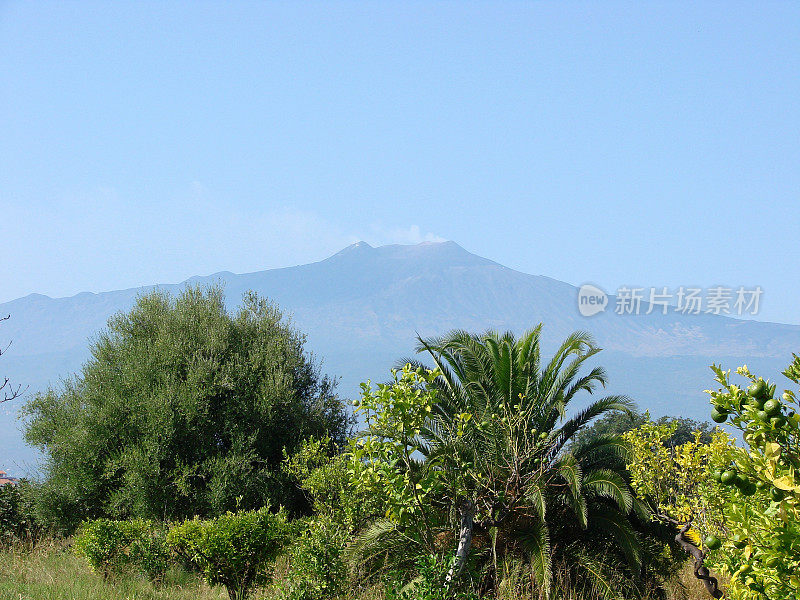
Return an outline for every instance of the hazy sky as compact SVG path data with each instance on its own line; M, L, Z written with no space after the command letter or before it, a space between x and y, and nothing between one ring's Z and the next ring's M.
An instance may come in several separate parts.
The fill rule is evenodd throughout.
M0 2L0 302L34 292L60 296L183 279L222 270L245 272L318 260L359 239L375 244L451 238L473 252L521 270L578 284L589 281L605 286L760 285L764 288L762 319L800 323L800 3L629 3L371 2L321 3L75 2Z

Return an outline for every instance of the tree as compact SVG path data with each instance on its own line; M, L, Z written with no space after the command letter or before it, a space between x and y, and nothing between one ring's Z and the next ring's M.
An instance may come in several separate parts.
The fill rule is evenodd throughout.
M482 572L482 586L491 590L508 584L523 563L539 594L550 597L556 565L566 569L574 585L583 582L610 590L624 582L612 580L621 567L605 568L603 557L628 561L631 581L638 577L641 555L640 541L628 517L635 505L622 471L626 446L616 436L603 436L573 452L569 446L575 435L595 418L613 410L629 411L631 404L626 397L612 396L597 400L575 415L567 415L569 405L581 392L591 393L606 380L600 366L582 375L583 363L599 351L586 333L569 335L549 363L541 360L540 326L520 337L490 332L480 335L456 331L441 339L419 341L418 351L427 353L436 367L430 371L414 360L389 384L374 391L365 386L360 408L369 427L353 451L354 471L362 485L371 486L389 498L388 517L405 538L412 537L417 551L436 553L443 532L457 530L454 560L442 584L449 587L457 582L467 562L475 561ZM377 521L354 545L353 552L368 558L375 555L382 539L385 547L394 543L389 522ZM473 552L473 540L479 539L479 551Z
M785 390L780 399L775 398L776 385L755 376L745 366L736 370L745 380L744 386L731 382L729 371L713 366L719 388L711 390L712 418L719 423L727 421L742 432L746 447L739 447L722 430L715 431L710 442L704 444L699 431L693 440L682 445L670 447L664 443L675 428L650 424L626 434L632 446L630 470L637 493L658 505L657 516L679 526L678 539L695 560L695 573L714 597L723 597L704 563L731 576L727 596L736 600L772 600L797 598L800 591L800 492L800 420L795 391ZM800 383L800 358L796 356L784 374L795 384Z
M327 436L341 447L345 442L352 420L334 392L335 381L321 374L312 358L304 350L304 337L286 322L278 308L249 292L236 315L227 314L221 289L189 287L175 299L159 291L140 297L131 312L115 315L93 345L90 358L77 376L26 403L26 439L46 453L46 475L40 502L42 513L67 528L88 517L171 519L219 514L231 508L257 508L269 503L300 511L304 504L280 470L284 449L292 450L303 438Z
M643 425L651 420L648 412L642 413L634 410L629 412L611 411L586 428L577 433L573 441L576 447L589 443L603 436L624 434ZM662 416L654 421L659 425L670 425L672 433L666 442L666 446L676 446L681 445L695 438L695 432L700 432L700 441L705 444L710 443L714 427L711 423L698 421L684 417Z
M17 384L16 389L11 383L9 377L2 377L3 381L0 384L0 392L2 392L2 397L0 397L0 403L7 402L19 397L23 392L21 384ZM10 346L11 342L8 343L5 348L0 349L0 357L7 351ZM10 319L11 314L1 318L0 317L0 322Z

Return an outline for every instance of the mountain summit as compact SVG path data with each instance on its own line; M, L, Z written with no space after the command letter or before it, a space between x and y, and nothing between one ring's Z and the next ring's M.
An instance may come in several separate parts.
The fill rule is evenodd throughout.
M17 383L29 386L30 394L77 371L88 356L89 342L114 313L131 308L137 295L157 287L174 294L187 284L224 284L230 309L238 305L244 292L251 289L276 301L308 337L308 346L323 362L324 371L341 377L340 393L355 396L360 380L382 381L399 358L412 354L416 335L437 335L456 328L478 331L488 329L522 331L544 322L543 338L547 349L576 329L590 330L604 350L596 359L608 370L611 384L606 393L626 393L654 413L706 418L708 401L702 391L713 385L709 365L721 362L732 369L745 362L759 372L777 376L800 346L800 326L737 320L720 316L678 314L616 315L611 305L605 312L587 319L579 314L576 287L547 277L522 273L471 253L452 241L374 247L360 241L317 263L243 274L226 272L192 278L183 283L55 298L34 294L0 305L0 313L13 315L0 329L1 338L14 340L13 351L4 355L0 368ZM0 436L0 456L6 465L29 471L23 463L32 460L31 451L23 446L18 432ZM18 405L3 407L12 413Z

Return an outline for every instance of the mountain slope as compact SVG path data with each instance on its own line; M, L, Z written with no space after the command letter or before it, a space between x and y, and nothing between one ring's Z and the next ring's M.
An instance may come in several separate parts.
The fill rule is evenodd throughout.
M276 301L308 335L309 347L323 362L324 371L341 376L341 393L353 396L360 380L381 380L396 360L411 353L416 335L437 335L456 328L478 331L488 328L521 331L543 321L545 343L552 345L577 328L591 331L605 350L598 358L612 377L608 393L627 393L656 414L681 414L698 418L707 414L704 390L713 383L707 366L716 361L733 368L744 362L774 377L788 363L792 351L800 351L800 326L737 320L713 315L652 314L619 316L613 312L613 297L606 312L586 319L578 313L576 287L547 277L521 273L470 253L452 242L372 247L361 241L322 261L300 266L238 275L226 272L159 287L175 294L187 283L224 284L230 308L237 306L243 293L251 289ZM0 361L0 370L36 391L77 370L88 355L89 341L113 313L130 308L138 294L148 291L149 287L53 299L35 294L0 305L0 313L13 315L0 329L2 340L13 339L11 350ZM0 436L0 465L27 471L32 468L32 452L22 445L18 431L6 427ZM12 413L17 405L5 408Z

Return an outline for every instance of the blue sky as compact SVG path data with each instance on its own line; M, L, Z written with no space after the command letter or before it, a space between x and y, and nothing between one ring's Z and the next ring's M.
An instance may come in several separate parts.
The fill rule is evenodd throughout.
M60 296L183 279L224 270L243 272L319 260L360 238L374 244L451 239L472 251L518 269L578 284L591 281L612 291L621 285L662 286L762 285L762 319L799 324L800 130L800 3L658 3L346 2L342 3L0 2L0 302L34 292Z

